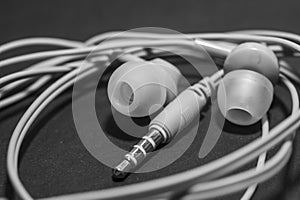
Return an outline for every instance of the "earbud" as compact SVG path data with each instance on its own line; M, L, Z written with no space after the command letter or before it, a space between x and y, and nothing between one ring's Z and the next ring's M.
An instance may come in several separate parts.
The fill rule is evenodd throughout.
M277 58L273 52L269 48L262 44L256 43L245 43L236 47L227 57L224 63L224 72L225 74L223 79L220 83L217 93L217 101L221 112L228 121L240 125L250 125L259 121L268 110L273 100L273 85L277 83L279 76L279 67Z
M125 63L115 70L110 79L108 85L108 96L111 103L114 108L121 113L133 117L141 117L150 115L160 109L164 105L173 99L178 94L177 87L178 82L182 76L178 69L170 63L161 59L155 59L150 61L130 61Z

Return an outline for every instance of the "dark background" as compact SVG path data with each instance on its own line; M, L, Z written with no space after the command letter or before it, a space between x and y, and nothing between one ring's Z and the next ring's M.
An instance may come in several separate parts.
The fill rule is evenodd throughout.
M131 1L127 0L115 1L75 1L50 0L52 1L0 1L0 44L16 39L37 36L47 36L81 40L85 40L96 34L114 30L126 30L134 28L151 26L168 28L183 32L203 32L226 31L241 29L271 29L289 31L300 34L299 17L299 1L267 1L255 0L243 1L239 0L229 1L186 1L171 0L167 1ZM20 175L29 192L35 197L42 197L68 193L93 190L138 182L168 175L195 167L226 154L251 141L259 136L258 125L248 128L249 133L231 125L227 127L213 151L205 159L199 160L197 154L202 137L197 135L198 139L180 159L168 167L156 172L129 176L123 183L116 183L111 180L111 170L97 161L87 152L77 136L72 116L69 92L61 96L45 110L31 131L30 138L23 149L20 167ZM297 135L294 149L294 153L290 163L281 173L265 183L261 184L253 199L279 199L299 199L300 183L300 139ZM2 110L0 114L0 196L6 196L13 198L12 190L6 177L5 166L6 151L10 135L22 114L34 97L31 97L13 108ZM276 91L276 98L271 110L271 125L273 126L285 117L290 107L290 102L282 89L278 87ZM237 193L220 199L239 199L242 193ZM209 113L204 113L204 119L200 125L205 129ZM9 69L1 69L1 74L5 74ZM278 148L274 148L270 154L274 153ZM253 166L253 163L246 167Z

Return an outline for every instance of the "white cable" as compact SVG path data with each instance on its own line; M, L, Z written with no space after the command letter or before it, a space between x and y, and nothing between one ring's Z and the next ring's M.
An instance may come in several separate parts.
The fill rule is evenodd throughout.
M80 58L79 56L67 56L65 57L58 57L54 58L44 61L40 62L29 67L24 70L31 70L41 68L48 66L56 66L73 59ZM6 91L10 91L15 88L25 83L29 80L32 80L30 79L26 79L18 81L17 81L13 83L6 86L3 90ZM50 79L50 76L44 76L49 78L46 79L48 80ZM45 82L47 82L46 80Z
M280 150L264 167L258 165L256 170L247 171L234 178L234 176L217 179L229 173L260 155L262 157L267 150L294 133L294 131L300 124L299 100L297 96L297 92L292 84L282 76L283 81L291 92L293 104L293 114L277 126L271 130L270 134L254 141L242 148L224 157L203 166L178 174L143 183L103 190L70 195L65 195L52 198L65 199L115 199L130 199L150 194L154 192L159 193L186 188L198 182L198 184L193 186L191 190L194 194L188 194L185 198L198 198L197 193L203 198L212 195L219 195L245 188L252 185L247 191L243 200L248 199L253 193L255 184L267 179L283 167L288 160L291 151L287 152L284 157ZM183 48L188 50L187 53L197 50L197 43L204 46L206 50L217 55L225 56L229 51L216 44L202 40L197 39L195 44L191 39L175 38L164 38L171 35L155 34L155 42L151 34L134 33L139 35L135 41L129 40L120 42L120 40L110 40L103 42L99 47L84 47L77 49L49 51L19 56L9 59L0 62L0 67L28 60L58 56L74 55L85 56L93 50L98 53L114 49L128 49L134 47L144 47ZM50 86L30 107L23 116L17 126L12 136L9 147L7 158L8 173L13 186L23 199L32 199L22 184L18 176L18 155L23 140L30 126L40 113L54 98L71 85L75 80L74 75L78 72L75 68L74 70ZM221 39L235 41L250 41L267 42L273 44L279 44L300 52L300 47L296 43L280 38L265 36L260 36L245 34L229 33L231 34L191 34L189 37L213 40ZM293 80L297 80L298 76L285 67L281 72ZM215 184L219 182L219 186L208 189L209 181ZM99 38L89 40L86 44L89 45L96 43ZM291 149L288 140L281 148ZM102 40L110 36L110 34L103 34ZM226 179L229 184L231 179L231 184L225 185ZM205 186L199 188L202 183ZM83 74L81 77L88 75ZM202 51L202 47L198 49ZM62 67L69 66L67 64ZM1 109L3 101L1 101Z
M91 52L95 53L112 49L118 49L143 46L141 47L157 47L172 46L176 46L184 48L191 48L197 51L203 52L203 48L210 53L225 57L229 53L227 49L219 47L208 41L201 40L197 40L197 46L193 41L177 40L157 40L153 41L143 40L136 40L134 41L130 41L116 42L118 43L111 42L95 47L94 46L88 47L84 47L79 49L61 50L48 51L29 54L19 56L0 61L0 68L6 66L30 60L33 60L59 56L77 55L84 54L86 55Z
M193 193L197 192L200 195L192 194L189 199L188 195L185 199L190 200L192 196L195 196L195 199L204 199L223 195L238 191L242 189L247 186L246 182L252 181L254 183L258 183L265 180L267 176L263 176L263 171L267 171L265 167L263 167L263 163L259 164L255 170L241 173L234 175L231 177L223 178L226 180L219 180L213 181L209 183L205 182L194 186L193 187L190 192ZM274 174L279 170L283 167L288 160L291 152L292 145L290 141L287 141L281 149L273 158L278 161L273 163L273 167L270 167L269 173ZM281 75L281 79L290 92L292 100L292 114L297 112L299 109L299 98L296 90L292 83L285 77ZM250 199L255 189L254 187L250 187L246 192L243 197L245 199ZM265 116L263 124L263 135L266 136L268 131L268 122ZM251 173L257 178L253 180L244 177L250 176ZM200 192L208 189L209 188L215 188L204 194ZM259 159L264 160L266 155L262 155ZM280 165L281 168L276 168ZM247 180L242 182L242 179ZM218 189L218 184L220 186Z
M23 99L39 89L41 87L51 80L51 75L49 74L47 75L42 77L35 82L27 88L24 90L11 96L1 100L0 105L0 109L2 109ZM72 56L68 57L59 57L41 62L28 68L27 70L34 70L40 68L44 68L47 66L52 65L56 65L64 62L69 61L75 58L80 58L77 56ZM8 85L1 89L4 93L4 94L9 91L29 80L29 78L17 81ZM69 62L62 67L73 67L71 68L77 67L75 66L79 67L85 62L81 61L77 61L73 62ZM100 56L100 58L105 58L102 56ZM107 60L106 56L105 59ZM55 66L58 67L60 66Z
M292 145L290 141L282 145L282 150L273 158L267 162L264 168L265 173L259 173L255 174L255 170L237 174L227 178L223 178L223 182L219 183L221 185L216 185L217 181L213 181L209 183L202 184L198 184L202 186L202 187L193 186L194 190L191 191L191 195L188 195L183 198L183 200L196 200L205 199L209 198L222 196L228 194L239 191L245 188L249 186L247 185L255 184L262 181L267 179L273 176L281 170L289 160L291 153L291 149ZM210 187L218 188L215 190L209 190ZM262 171L257 172L263 172Z
M300 37L299 35L287 32L280 31L262 30L243 30L239 31L235 31L231 33L235 33L249 34L260 35L276 37L279 37L291 40L296 41L299 43L300 43Z
M0 105L0 109L2 109L11 105L25 98L37 90L51 80L51 75L47 75L42 77L35 82L27 88L22 91L18 93L13 94L13 95L1 100ZM42 68L46 66L55 66L71 60L80 58L83 56L67 56L63 57L57 57L44 61L40 62L29 67L25 70L30 70L35 69ZM10 84L2 88L3 93L5 96L5 93L10 92L14 89L21 85L26 83L26 82L32 80L29 78L21 80L20 80Z
M17 141L24 138L24 134L19 135L18 133L19 127L21 126L22 127L27 117L27 113L31 113L31 112L36 109L30 109L36 107L36 103L38 105L42 103L42 104L47 105L47 101L45 99L48 95L54 96L60 93L70 86L71 86L75 79L72 79L72 77L76 76L79 71L80 70L73 70L73 71L66 75L62 78L58 80L55 84L51 85L42 95L40 95L38 99L33 102L29 109L25 113L21 119L19 124L16 128L11 138L8 150L7 166L8 174L12 177L11 180L15 180L14 179L18 180L18 176L16 166L18 161L19 160L15 158L18 157L18 153L19 151L18 147L21 147L19 146ZM18 189L17 191L22 198L27 199L32 199L31 197L26 190L25 190L20 181L12 181L12 185L13 183L15 188L16 186ZM15 149L15 145L17 145L16 148L18 149ZM64 86L63 83L67 83ZM15 152L16 150L16 154L15 156ZM42 99L42 101L39 100ZM15 171L16 173L13 172Z
M0 110L17 102L23 99L31 94L37 90L45 83L45 79L39 79L33 84L27 88L25 89L21 92L13 95L6 99L1 99L0 106Z
M49 74L67 72L69 71L73 68L65 67L59 67L57 68L45 68L33 70L29 70L18 72L5 76L0 79L0 88L4 86L1 85L5 85L14 81L19 80L25 78L31 77L44 75Z
M55 38L46 38L42 37L44 38L28 38L17 40L3 44L0 47L0 54L13 49L27 46L40 45L48 45L65 47L70 48L79 48L84 46L84 43L80 42Z
M242 200L250 200L254 194L258 185L256 182L255 184L254 184L247 188L246 192L243 195L241 199ZM258 159L257 164L256 170L258 171L263 169L264 167L267 154L267 152L265 152L261 154ZM262 137L264 137L268 134L269 130L269 124L267 122L267 116L263 116L265 117L262 120Z
M245 34L237 32L221 33L207 33L185 34L160 34L154 33L134 32L110 32L112 33L103 34L92 38L85 43L89 45L96 44L106 39L108 44L110 41L115 40L121 38L131 38L135 39L137 38L154 39L158 40L159 39L171 40L178 39L184 40L193 39L199 39L218 40L245 41L251 41L264 42L277 43L286 46L295 50L299 52L300 48L297 44L291 41L281 38L269 36L255 35Z
M293 121L299 120L299 110L298 110L294 117L289 117L278 126L271 130L270 135L268 135L264 138L257 140L228 155L223 157L204 166L193 169L181 174L176 174L167 178L162 178L152 181L137 184L99 191L86 192L81 194L60 196L59 199L100 199L111 199L118 198L126 199L141 195L148 195L155 191L156 193L168 190L180 185L188 186L194 183L194 180L202 177L202 180L207 180L208 177L213 178L219 176L225 172L228 173L245 163L251 160L271 147L277 144L285 138L292 134L295 128L299 126L299 123L293 125ZM286 126L287 124L292 126Z

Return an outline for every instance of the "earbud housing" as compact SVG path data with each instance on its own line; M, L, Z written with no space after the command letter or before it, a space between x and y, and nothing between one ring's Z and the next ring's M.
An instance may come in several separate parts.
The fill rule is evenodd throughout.
M108 96L111 103L114 108L121 113L133 117L142 117L150 115L160 109L164 105L175 97L178 93L177 86L179 80L182 75L178 69L170 63L161 59L155 59L150 61L130 61L125 63L115 70L110 79L108 85Z
M256 43L245 43L238 46L229 54L224 63L224 71L225 75L219 85L217 93L217 100L220 111L226 119L235 124L244 126L253 124L259 121L268 110L272 104L274 90L273 86L277 83L279 76L279 69L277 57L275 55L269 48L262 44Z
M256 72L249 70L237 70L229 73L224 77L222 82L219 86L218 93L218 104L221 112L229 121L239 125L250 125L259 121L262 117L268 110L272 102L273 98L273 86L271 82L264 76Z
M276 56L273 51L263 44L251 42L241 44L232 50L225 60L224 65L224 73L226 74L232 71L242 69L246 69L257 72L265 76L271 81L273 85L276 84L279 78L279 69L278 60Z

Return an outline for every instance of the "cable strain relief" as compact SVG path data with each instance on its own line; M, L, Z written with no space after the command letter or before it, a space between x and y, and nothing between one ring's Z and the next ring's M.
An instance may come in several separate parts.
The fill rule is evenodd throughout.
M212 81L210 77L206 77L202 79L202 80L190 87L190 89L196 93L198 95L206 98L207 101L210 97L211 97L215 90L215 85Z

